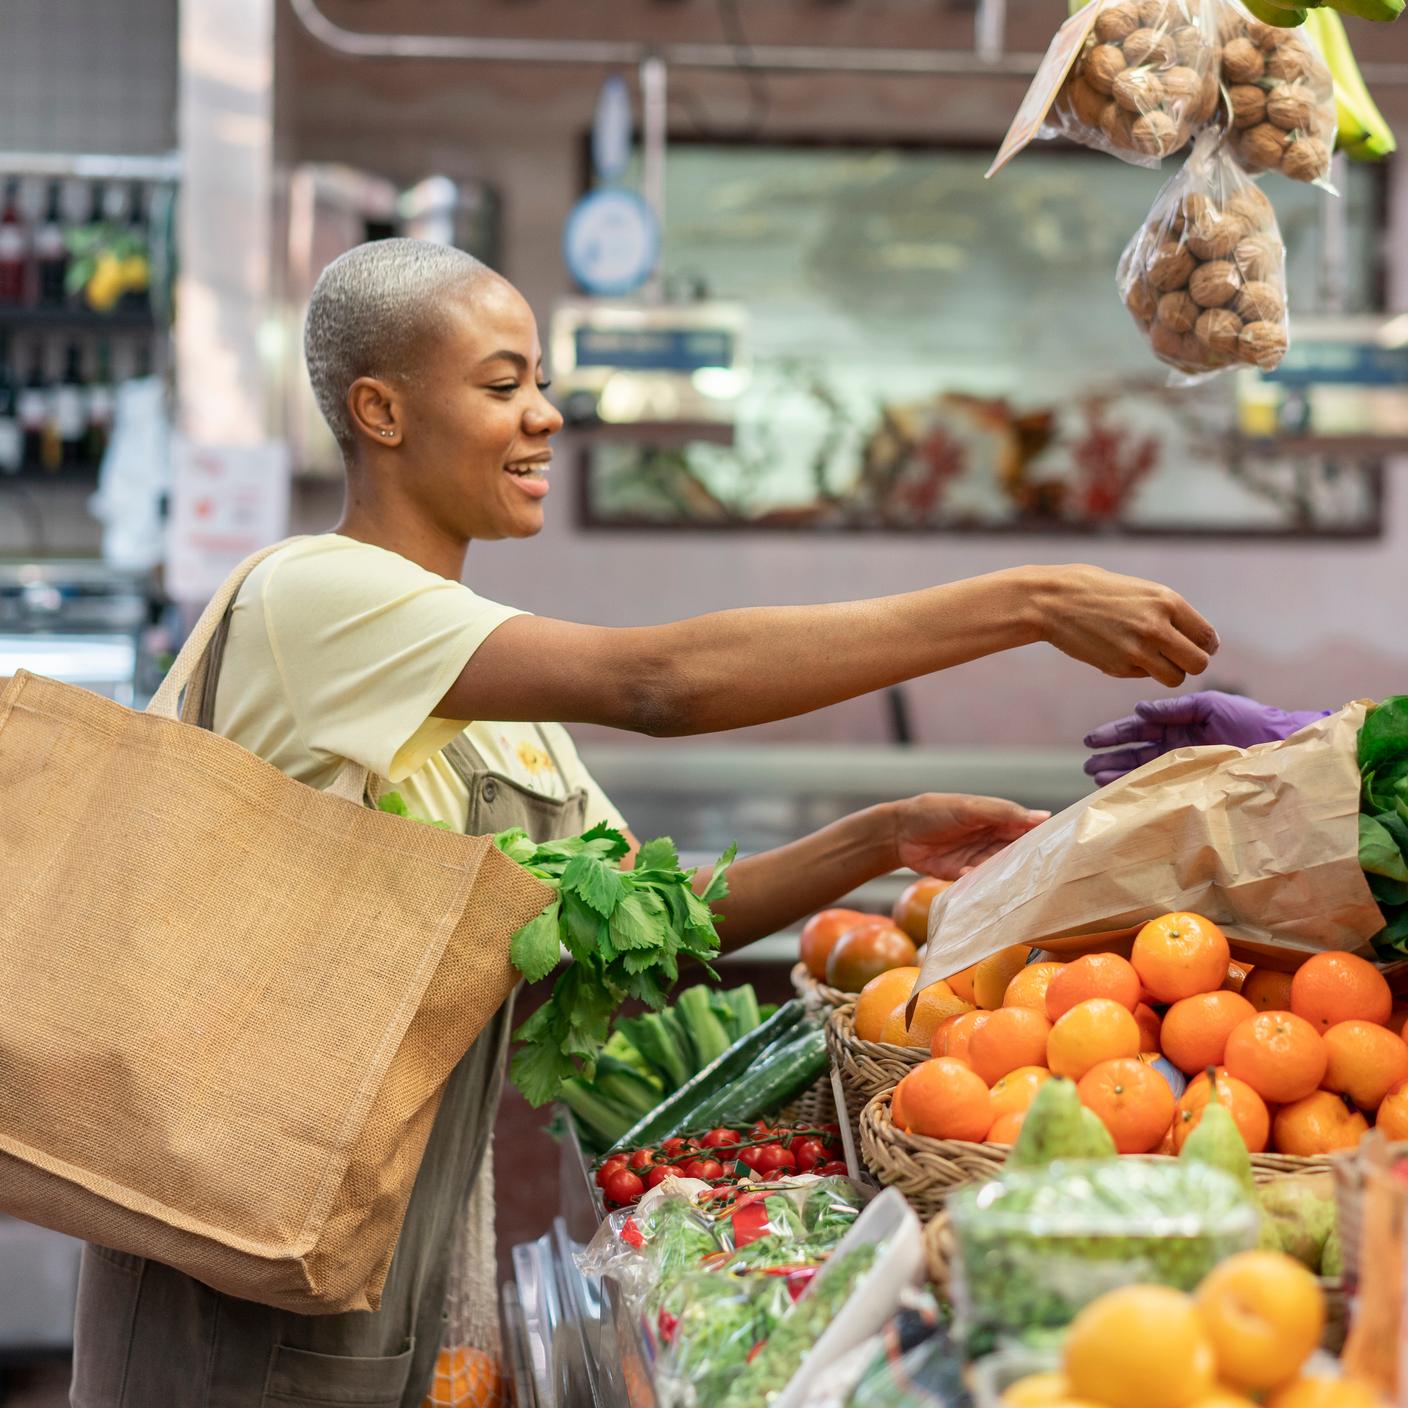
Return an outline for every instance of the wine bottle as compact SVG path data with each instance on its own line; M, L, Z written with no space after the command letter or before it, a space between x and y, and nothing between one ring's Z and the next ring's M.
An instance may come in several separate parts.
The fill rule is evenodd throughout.
M17 305L25 300L25 273L29 248L28 229L19 201L19 181L15 177L6 181L3 205L0 209L0 305Z
M22 440L22 463L25 468L37 468L43 460L49 412L49 400L42 345L36 337L32 344L29 370L17 399L17 414Z
M65 239L61 182L52 182L49 187L45 216L35 233L34 250L37 273L39 302L47 306L60 306L66 301L65 279L68 261Z
M0 475L15 474L21 469L23 460L23 441L18 420L18 403L19 387L12 367L8 337L0 332Z
M88 426L87 419L87 394L81 366L81 349L77 343L70 343L67 349L63 376L53 389L53 420L60 447L60 463L67 468L77 467L83 460Z
M101 462L109 440L115 407L110 345L106 339L98 343L95 376L88 386L87 403L87 428L85 456L89 463L96 465Z

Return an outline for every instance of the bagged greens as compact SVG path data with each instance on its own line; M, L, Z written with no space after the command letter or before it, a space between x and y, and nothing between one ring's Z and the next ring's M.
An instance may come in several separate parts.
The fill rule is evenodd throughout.
M1380 959L1399 959L1408 954L1408 696L1390 696L1368 714L1358 737L1358 759L1362 781L1361 810L1359 821L1359 858L1370 888L1384 916L1386 925L1372 940Z

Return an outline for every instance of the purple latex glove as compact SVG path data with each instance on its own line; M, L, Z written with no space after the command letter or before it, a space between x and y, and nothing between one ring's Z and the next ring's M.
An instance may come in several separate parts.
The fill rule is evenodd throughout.
M1146 762L1169 751L1188 746L1229 745L1241 748L1286 738L1313 721L1327 716L1330 711L1287 712L1240 695L1212 690L1137 703L1134 714L1101 726L1084 737L1086 747L1117 750L1094 754L1083 766L1099 787L1113 781Z

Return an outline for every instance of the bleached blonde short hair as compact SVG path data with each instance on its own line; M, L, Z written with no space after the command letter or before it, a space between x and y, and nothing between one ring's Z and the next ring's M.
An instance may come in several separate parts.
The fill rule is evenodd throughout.
M354 451L356 436L346 404L347 389L361 376L404 380L413 379L418 352L443 324L447 295L468 291L493 274L487 265L462 250L421 240L393 238L364 243L342 254L323 269L312 294L304 327L304 355L318 407L345 455Z

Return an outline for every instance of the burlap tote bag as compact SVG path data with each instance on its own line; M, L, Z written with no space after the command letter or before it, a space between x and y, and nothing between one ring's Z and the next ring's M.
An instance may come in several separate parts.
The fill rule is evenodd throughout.
M232 742L195 726L201 689L187 689L232 597L261 554L243 564L209 606L148 711L138 713L86 691L22 672L0 687L0 1210L78 1237L167 1263L224 1292L307 1314L375 1308L446 1077L511 989L508 938L546 905L550 893L485 839L436 829L361 806L366 773L349 765L329 793L296 782Z

